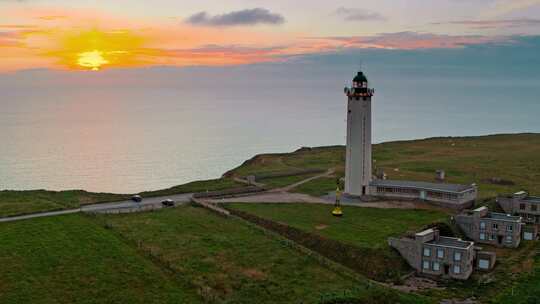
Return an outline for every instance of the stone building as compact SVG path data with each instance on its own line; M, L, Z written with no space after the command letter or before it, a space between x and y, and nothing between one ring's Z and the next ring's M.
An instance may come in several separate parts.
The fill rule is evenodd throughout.
M523 240L536 240L538 237L538 233L540 225L540 197L530 196L526 191L522 191L509 195L499 196L496 201L502 209L507 213L521 216L523 221L528 225L523 228Z
M396 249L408 263L412 267L419 273L430 276L467 280L473 271L475 254L473 242L463 240L456 238L440 236L438 229L427 229L410 237L394 238L389 238L388 242L390 246Z
M530 196L526 191L521 191L512 195L500 196L497 198L497 202L503 210L507 213L521 216L524 222L531 224L540 224L540 197L536 197Z
M477 196L477 189L476 185L465 185L442 183L435 183L414 181L392 180L373 180L370 184L370 193L374 196L393 199L402 199L421 200L431 202L442 207L456 209L460 210L473 207Z
M467 237L475 242L493 245L501 247L508 247L515 248L519 246L521 239L522 226L524 225L520 216L512 216L509 214L489 212L488 208L484 206L476 209L466 211L456 216L455 219L457 225Z

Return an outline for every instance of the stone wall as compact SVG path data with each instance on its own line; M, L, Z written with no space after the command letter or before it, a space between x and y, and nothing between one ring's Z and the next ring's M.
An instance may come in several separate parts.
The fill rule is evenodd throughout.
M360 274L377 281L394 281L399 279L401 275L409 271L408 267L399 257L389 250L368 248L361 248L300 230L282 223L276 222L234 209L228 209L232 214L278 234L307 248L314 251L327 258L351 269Z

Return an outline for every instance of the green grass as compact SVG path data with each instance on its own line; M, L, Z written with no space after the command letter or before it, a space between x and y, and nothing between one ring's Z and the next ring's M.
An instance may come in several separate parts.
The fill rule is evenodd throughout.
M296 228L363 248L382 248L381 254L392 252L397 259L401 257L387 246L386 240L390 236L398 236L410 231L415 231L429 224L436 222L446 222L449 216L438 211L361 208L344 206L344 218L334 218L330 214L332 206L309 204L257 204L235 203L226 206L289 225ZM540 242L524 242L516 249L502 249L483 245L485 250L497 252L497 264L495 269L487 274L476 270L468 281L451 281L443 285L445 289L433 289L421 293L437 302L443 299L457 298L462 299L474 297L484 303L502 304L519 303L539 303L540 281Z
M292 190L292 192L295 192L307 194L318 197L323 196L328 194L328 192L335 191L337 186L336 177L322 177L310 181L300 185Z
M535 248L537 253L534 257L534 263L530 272L516 280L511 284L504 284L507 286L500 286L504 289L500 294L493 298L490 302L500 304L527 304L540 303L540 255L537 254L540 252L540 246L536 245Z
M446 221L448 217L445 213L431 210L414 210L392 209L364 208L343 206L344 216L339 219L331 215L332 206L320 204L270 204L234 203L226 206L265 218L284 223L302 230L361 247L378 248L387 247L387 238L391 236L398 236L408 231L413 231L435 222Z
M103 202L127 199L128 195L101 193L92 193L80 190L64 191L57 192L53 191L36 190L30 191L0 191L0 217L10 216L38 212L66 209L77 208L82 205Z
M12 216L17 215L57 210L77 208L83 205L124 200L129 199L131 195L127 194L95 193L79 190L57 191L36 190L24 191L9 191L0 191L0 217ZM210 180L197 181L161 190L144 192L139 193L144 197L162 196L185 193L221 190L231 188L240 187L243 185L231 179L216 179Z
M161 196L172 195L176 194L189 193L201 192L210 191L216 191L240 187L245 186L231 179L226 178L222 178L218 179L196 181L173 187L166 189L154 191L141 192L140 195L144 197Z
M262 183L272 188L278 188L288 186L304 180L309 178L315 175L316 174L308 174L304 175L298 175L279 177L267 178L258 180L258 182Z
M226 173L226 175L231 176L263 175L287 172L297 172L301 170L312 169L319 169L325 171L330 168L334 168L343 164L345 159L344 156L344 148L341 146L334 146L332 147L310 148L300 149L293 153L265 154L258 155L245 162L240 166Z
M494 197L499 193L506 193L526 189L533 193L540 193L540 163L537 158L540 153L540 134L515 134L511 135L497 135L476 137L436 138L420 140L393 142L378 144L373 146L374 170L381 168L388 174L389 179L408 179L426 181L434 181L435 170L442 169L447 171L448 182L469 184L475 182L479 185L479 195L481 199ZM345 161L345 150L342 146L307 148L291 153L258 155L227 174L243 176L250 174L261 174L279 171L310 169L317 169L326 170L330 168L335 168L341 177ZM488 180L495 177L514 182L514 186L508 186L492 184ZM312 189L307 189L305 193L310 193Z
M127 245L109 231L103 228L89 218L79 214L0 224L0 303L6 304L31 303L43 304L54 303L192 303L198 299L194 291L185 287L184 283L143 257L131 247Z
M384 294L388 301L406 303L417 303L420 298L413 296L408 296L378 287L373 287L367 290L365 284L356 283L322 266L311 257L301 254L277 239L270 237L238 220L222 218L204 209L187 206L150 213L113 216L102 216L101 219L113 227L112 230L133 243L142 243L144 247L152 249L164 263L170 265L178 274L195 286L202 298L210 301L228 303L317 303L324 296L358 288L371 300Z

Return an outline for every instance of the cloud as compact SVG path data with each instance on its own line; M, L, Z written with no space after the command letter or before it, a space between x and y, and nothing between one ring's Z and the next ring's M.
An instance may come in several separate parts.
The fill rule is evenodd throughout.
M427 33L412 32L385 33L372 36L329 37L323 38L329 41L339 42L341 48L369 48L392 49L410 50L419 49L435 49L444 48L449 49L466 47L464 46L509 41L508 37L485 36L479 35L447 35Z
M540 26L540 19L528 18L521 18L517 19L512 19L490 20L462 20L446 22L441 22L431 23L434 25L460 25L470 27L474 29L482 29L505 28L525 27L532 26Z
M495 18L501 16L507 15L517 11L522 11L529 8L540 5L540 0L499 0L490 8L481 14L481 18Z
M357 8L351 8L339 7L333 14L343 17L347 21L383 21L387 19L379 13Z
M204 11L193 15L189 17L185 20L186 22L194 25L209 26L229 26L248 25L267 24L278 25L285 22L285 18L279 14L270 12L269 10L262 8L255 8L251 9L246 9L213 16Z
M20 34L17 32L4 32L0 31L0 48L11 47L18 47L22 45L21 40Z

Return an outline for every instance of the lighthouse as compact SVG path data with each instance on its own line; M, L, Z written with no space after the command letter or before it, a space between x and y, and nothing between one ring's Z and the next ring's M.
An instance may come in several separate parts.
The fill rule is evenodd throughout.
M374 89L368 87L368 80L365 74L361 71L353 78L352 87L347 87L343 90L348 99L347 114L346 164L345 179L345 194L352 196L362 196L369 195L370 183L372 180L372 145L371 141L372 135L372 130L371 100L374 94Z

